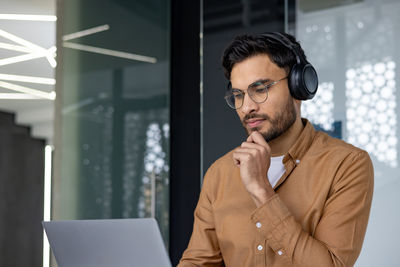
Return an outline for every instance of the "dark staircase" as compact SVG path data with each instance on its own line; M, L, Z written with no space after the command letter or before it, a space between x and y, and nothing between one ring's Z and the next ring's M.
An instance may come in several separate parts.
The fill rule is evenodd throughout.
M16 267L29 266L37 267L42 266L43 234L41 223L43 219L44 171L44 155L45 141L31 137L29 127L16 125L14 119L14 114L0 111L0 266Z

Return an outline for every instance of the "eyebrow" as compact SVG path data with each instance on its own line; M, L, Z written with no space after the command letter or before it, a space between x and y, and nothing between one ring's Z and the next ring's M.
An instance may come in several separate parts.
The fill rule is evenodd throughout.
M250 87L256 84L257 83L261 83L272 82L272 80L268 78L262 78L264 79L259 79L251 83L248 87ZM244 91L242 90L237 88L231 87L231 90L235 90Z

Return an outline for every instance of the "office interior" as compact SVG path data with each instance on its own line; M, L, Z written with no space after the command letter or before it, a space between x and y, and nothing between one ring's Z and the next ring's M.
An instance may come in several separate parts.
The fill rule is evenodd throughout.
M315 99L302 103L302 116L308 118L316 128L368 151L374 164L375 186L370 218L362 252L355 266L400 266L400 255L397 251L400 217L399 131L399 82L400 0L342 0L226 0L222 1L144 0L0 0L0 133L0 266L56 266L41 225L42 220L104 219L111 218L156 218L173 265L177 264L191 234L194 209L198 199L204 173L215 160L242 142L246 135L236 115L224 102L226 83L220 63L223 49L236 34L284 31L296 36L319 75L319 88Z

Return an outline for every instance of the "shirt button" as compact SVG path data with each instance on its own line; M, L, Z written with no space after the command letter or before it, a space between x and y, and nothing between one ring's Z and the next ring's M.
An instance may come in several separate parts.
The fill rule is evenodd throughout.
M280 250L276 253L281 256L282 254L283 256L283 252Z
M257 222L256 225L257 228L261 228L262 224L259 222Z
M301 163L300 162L299 158L298 160L297 158L295 162L297 163L295 164L297 164Z
M256 248L260 251L264 248L262 247L264 246L260 245Z

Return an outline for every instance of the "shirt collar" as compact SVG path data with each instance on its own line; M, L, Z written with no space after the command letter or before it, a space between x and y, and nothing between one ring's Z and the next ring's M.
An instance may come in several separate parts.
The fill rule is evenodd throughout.
M316 134L316 132L314 128L310 122L306 119L302 118L302 120L304 127L300 135L294 145L290 148L288 152L285 156L282 163L286 163L289 159L293 160L297 163L300 161L311 145Z

